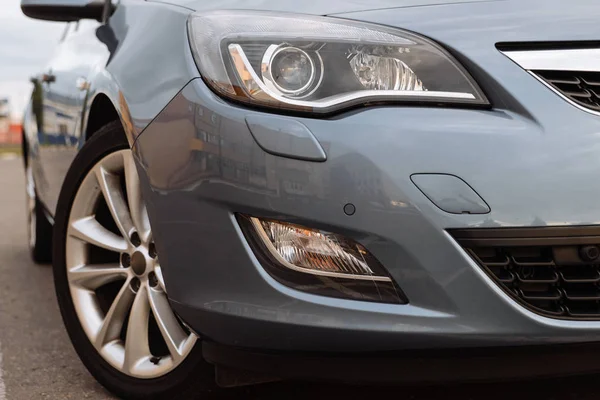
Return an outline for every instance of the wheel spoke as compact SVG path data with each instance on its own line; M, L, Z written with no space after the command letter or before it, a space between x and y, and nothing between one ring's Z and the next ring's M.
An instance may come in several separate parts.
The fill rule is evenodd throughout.
M118 264L102 264L98 265L83 265L70 270L68 274L70 283L79 286L92 290L111 282L117 281L127 277L128 273L127 269L123 268Z
M71 236L75 237L87 243L109 250L116 252L125 252L128 248L128 244L124 239L106 229L96 220L94 216L90 216L82 218L71 223L69 232Z
M125 180L130 213L133 224L137 230L142 240L147 241L150 233L150 225L145 204L142 198L139 178L132 153L133 152L128 152L123 155L124 162Z
M120 177L107 171L100 165L95 168L95 172L98 183L102 191L104 198L116 224L123 237L127 239L128 241L135 229L130 215L128 207L121 189Z
M165 341L171 355L175 361L182 357L182 352L183 346L188 337L188 336L179 323L177 318L172 310L165 293L161 291L157 291L149 289L149 293L150 305L158 326Z
M132 306L127 329L125 344L124 370L131 373L140 362L145 358L150 357L149 340L149 319L150 311L147 286L143 282L136 295Z
M135 297L135 295L130 288L130 279L128 279L122 287L114 300L110 308L106 314L103 322L99 329L94 342L96 347L99 351L108 343L119 338L120 334L128 312L131 307Z

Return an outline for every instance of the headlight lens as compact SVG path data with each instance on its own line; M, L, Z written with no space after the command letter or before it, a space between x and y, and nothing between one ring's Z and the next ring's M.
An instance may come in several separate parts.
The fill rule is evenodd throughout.
M340 19L290 14L242 11L222 11L193 14L189 21L189 34L193 53L203 78L213 90L227 98L259 106L313 113L327 113L353 106L376 102L430 102L439 103L488 104L481 90L460 64L441 47L427 39L406 31Z
M264 67L261 71L263 80L266 86L280 95L298 98L305 97L313 92L318 88L323 74L322 61L318 53L314 52L312 55L302 49L286 45L272 45L267 50L263 57L262 64Z

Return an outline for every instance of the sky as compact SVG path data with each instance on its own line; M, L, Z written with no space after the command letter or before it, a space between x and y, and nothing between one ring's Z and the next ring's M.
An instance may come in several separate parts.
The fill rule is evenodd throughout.
M9 98L11 111L13 118L18 121L31 93L32 84L28 81L30 77L43 72L44 67L48 62L62 34L64 23L40 21L29 18L22 14L20 7L20 0L0 0L0 98Z

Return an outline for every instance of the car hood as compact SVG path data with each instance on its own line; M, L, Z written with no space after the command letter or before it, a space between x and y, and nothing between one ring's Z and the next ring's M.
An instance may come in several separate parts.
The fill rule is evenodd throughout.
M441 5L467 3L474 3L490 1L502 1L500 0L299 0L221 0L217 1L197 0L165 0L169 3L177 4L195 10L212 10L216 9L223 10L231 9L246 10L260 10L290 12L318 15L328 15L344 13L351 13L363 11ZM155 0L164 2L164 0Z
M597 0L580 0L567 3L563 0L496 0L466 3L462 2L381 10L339 13L336 16L398 27L417 32L443 42L461 47L477 47L491 43L522 42L535 42L534 47L544 42L595 41L597 46L600 42L600 31L598 23L600 19L600 8Z
M197 0L158 0L177 4L194 10L235 9L293 12L317 15L326 15L372 22L411 30L444 42L469 42L475 45L482 41L505 42L538 42L587 40L600 42L600 31L597 26L600 19L600 8L597 0L581 0L565 3L565 0L356 0L223 0L216 1Z

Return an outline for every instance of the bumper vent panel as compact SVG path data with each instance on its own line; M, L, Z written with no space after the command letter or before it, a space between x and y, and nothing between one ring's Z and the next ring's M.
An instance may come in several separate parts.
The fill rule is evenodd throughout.
M596 111L600 111L600 72L585 72L563 71L535 70L531 71L563 95L580 106Z
M486 273L510 296L522 305L535 312L552 318L586 320L600 320L600 226L578 227L505 228L452 230L448 231Z

